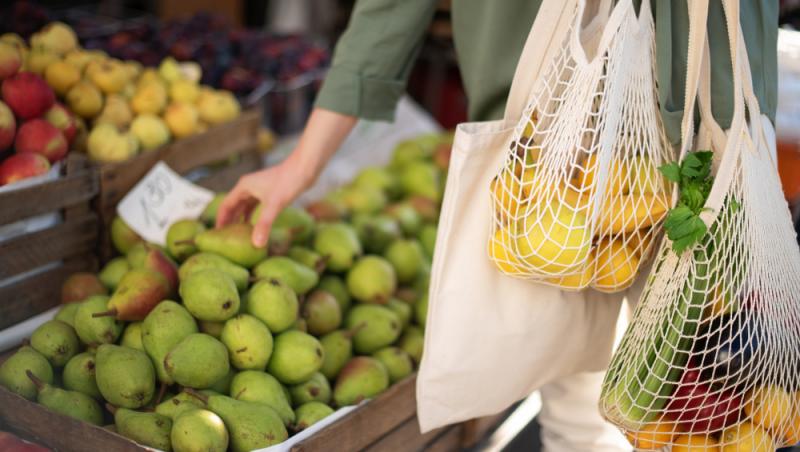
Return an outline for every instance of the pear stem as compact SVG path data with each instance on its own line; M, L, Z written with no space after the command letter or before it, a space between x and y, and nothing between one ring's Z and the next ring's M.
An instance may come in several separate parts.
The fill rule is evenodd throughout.
M93 313L92 316L93 318L106 317L115 317L118 313L117 309L116 308L112 308L111 310L100 312Z
M166 392L167 386L164 382L161 382L161 383L159 391L155 404L156 405L160 404Z
M42 390L44 386L44 382L35 375L34 375L32 371L28 369L26 369L26 374L27 376L37 388L37 392Z
M208 403L208 396L199 392L194 389L190 388L184 388L184 392L206 404Z
M30 346L30 339L28 338L26 338L22 340L21 343L22 346Z
M314 270L319 274L323 273L327 266L329 260L330 260L331 256L329 254L321 257L317 261L314 266Z
M345 332L344 335L347 339L351 339L361 330L367 326L367 322L362 322L357 325L348 331Z
M113 415L115 415L117 411L117 407L114 406L109 403L106 403L105 406L108 411Z

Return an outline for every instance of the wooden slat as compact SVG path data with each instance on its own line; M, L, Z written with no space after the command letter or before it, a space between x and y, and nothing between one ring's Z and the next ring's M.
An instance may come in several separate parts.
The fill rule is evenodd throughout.
M390 388L383 394L309 438L292 447L291 452L325 451L330 452L349 452L361 450L378 440L388 432L414 416L416 411L416 400L415 393L416 373Z
M38 404L29 401L0 387L0 420L15 432L38 443L60 452L106 451L125 452L142 452L147 450L120 436L100 427L91 425L51 411Z
M457 425L449 428L425 447L424 452L452 452L461 450L460 446L461 434L461 429Z
M8 192L0 196L0 225L8 224L40 214L57 210L89 200L98 193L98 184L94 170L86 166L85 157L70 157L68 165L79 169L56 180ZM82 163L75 164L76 160Z
M377 441L366 448L366 452L393 452L401 450L406 451L411 451L422 450L426 444L432 441L444 431L444 429L438 429L422 434L420 430L417 417L416 415L388 433Z
M261 157L256 152L252 151L243 153L238 162L230 166L221 168L212 172L213 173L197 181L199 185L216 192L230 190L236 183L241 176L250 172L260 169L262 165Z
M464 422L463 426L461 444L462 448L470 448L474 446L479 442L492 430L508 417L510 410L506 410L495 415L471 420Z
M61 284L71 274L78 271L90 271L96 269L96 262L92 255L87 255L82 258L71 260L67 263L28 277L17 282L0 288L0 330L25 320L47 310L60 303Z
M13 239L0 243L0 280L28 271L49 263L59 261L79 254L92 252L97 241L97 217L93 214L88 214L82 218L64 223L39 231L19 236Z

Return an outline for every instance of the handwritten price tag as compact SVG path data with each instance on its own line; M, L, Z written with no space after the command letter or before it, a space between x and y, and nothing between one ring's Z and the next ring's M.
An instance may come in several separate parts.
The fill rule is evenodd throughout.
M171 224L181 219L196 218L201 214L207 204L212 200L214 193L190 182L180 176L162 162L158 162L142 180L129 192L117 206L117 213L131 228L147 241L164 246L166 242L166 233Z

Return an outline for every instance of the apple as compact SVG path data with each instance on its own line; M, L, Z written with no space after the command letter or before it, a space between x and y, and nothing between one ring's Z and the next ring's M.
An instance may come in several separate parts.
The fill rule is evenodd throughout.
M21 125L17 133L15 141L15 148L17 153L36 153L42 155L48 159L50 163L54 163L62 159L66 154L68 150L67 140L58 128L46 120L37 118L26 122Z
M0 152L10 147L14 140L16 132L16 121L11 110L4 102L0 101Z
M55 95L52 89L40 76L30 72L21 72L3 81L2 86L2 98L18 118L25 119L40 117L52 106L55 101Z
M60 103L56 102L44 115L45 119L61 131L68 143L72 143L77 131L77 124L75 116ZM2 123L0 119L0 128Z
M45 174L49 171L50 167L49 161L40 154L32 153L24 153L22 154L15 154L9 157L0 164L0 185L7 185L28 178Z

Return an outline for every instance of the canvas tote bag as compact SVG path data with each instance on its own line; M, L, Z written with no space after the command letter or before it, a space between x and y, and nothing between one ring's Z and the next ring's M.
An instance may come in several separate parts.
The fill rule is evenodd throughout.
M417 380L418 415L421 429L427 431L444 425L498 412L552 380L579 372L603 370L608 364L621 301L627 292L610 295L589 290L578 293L508 277L497 271L486 252L486 240L492 227L489 185L506 156L517 125L530 98L533 85L541 75L543 64L558 51L576 19L576 13L585 0L545 0L532 27L518 64L503 120L459 125L456 132L440 218L429 292L429 303L424 352ZM597 9L600 13L581 29L584 46L597 46L610 17L611 1L603 0Z

